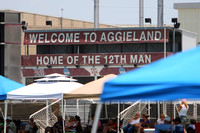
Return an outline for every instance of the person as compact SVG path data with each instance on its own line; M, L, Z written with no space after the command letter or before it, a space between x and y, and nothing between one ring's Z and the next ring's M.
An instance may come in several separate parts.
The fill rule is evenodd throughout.
M105 127L103 129L103 133L117 133L117 125L114 121L113 119L109 119L109 123L108 121L107 125L105 125Z
M89 121L87 126L86 124L86 127L84 129L84 133L90 133L93 125L95 115L93 115L95 114L91 115L91 119ZM98 131L102 130L101 123L101 121L98 121Z
M196 127L195 128L196 120L195 119L191 119L190 121L190 125L188 125L187 129L187 133L195 133Z
M63 131L63 121L62 116L58 116L58 120L53 126L53 133L62 133Z
M11 117L9 115L7 118L7 124L6 129L7 133L16 133L16 126L14 122L13 122Z
M14 124L15 122L16 128L16 132L20 132L21 130L21 120L13 120Z
M89 127L92 127L94 120L95 115L93 114L91 117L91 119L88 124ZM99 120L98 124L98 128L101 128L101 122Z
M184 126L181 124L182 121L180 117L176 117L174 121L175 122L175 126L173 126L172 131L175 133L186 133Z
M134 115L136 116L133 116L133 117L129 119L128 123L123 129L124 133L131 133L138 130L136 129L141 126L140 121L140 114L138 112Z
M81 120L79 116L77 115L76 114L74 124L69 128L65 130L68 132L74 132L81 133L82 131Z
M76 129L76 132L80 133L81 132L82 132L81 120L79 116L77 114L75 117L75 123L73 127L77 128Z
M48 126L45 128L45 133L53 133L52 127Z
M171 125L175 126L173 125L175 125L174 120L174 115L172 115L171 118Z
M180 105L178 110L179 114L179 116L181 119L181 123L185 126L187 121L187 117L185 116L187 116L187 112L189 108L189 107L186 102L186 99L183 99L181 104Z
M163 114L162 113L160 117L155 124L164 124L165 115Z
M36 133L38 130L38 128L35 122L34 123L34 118L30 118L28 123L25 127L25 132L28 133Z
M171 127L171 121L170 117L166 116L164 120L164 124L156 124L155 127L155 132L153 133L170 133L172 128Z
M148 114L143 114L142 120L141 118L140 121L141 125L138 129L138 132L144 132L145 127L146 128L149 128L150 126L150 120L148 120L149 116Z
M3 118L0 118L0 133L3 131L4 127L4 123Z
M70 116L70 118L68 122L66 123L65 128L66 131L70 131L70 130L73 126L75 123L75 117L74 116Z

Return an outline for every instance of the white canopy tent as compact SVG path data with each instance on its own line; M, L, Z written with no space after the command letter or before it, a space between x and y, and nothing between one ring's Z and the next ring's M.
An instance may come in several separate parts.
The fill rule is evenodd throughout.
M15 90L14 91L10 91L7 95L7 99L25 99L29 100L32 99L36 100L47 99L58 99L63 98L63 95L68 93L69 92L82 86L84 85L82 84L77 82L73 82L77 80L69 78L68 78L63 75L57 74L50 74L52 75L47 75L46 78L35 80L36 82L26 86Z
M66 94L71 91L80 87L84 85L82 84L77 82L73 82L78 80L68 78L64 75L59 74L55 73L56 74L47 75L46 78L35 80L36 82L21 88L11 91L7 94L7 99L14 100L14 99L23 100L41 100L58 99L62 99L64 94ZM63 99L62 101L62 111L63 117L64 119L63 104Z
M46 78L35 80L36 82L26 86L10 92L7 95L7 99L15 99L32 100L30 99L36 100L61 99L59 98L70 99L80 99L93 98L98 99L100 94L102 93L103 86L105 82L111 79L116 77L116 75L112 74L104 76L104 77L94 81L88 83L83 86L83 85L79 83L73 81L77 81L74 79L68 78L63 75L51 74L53 75L47 75Z
M30 99L28 100L32 99L36 100L43 99L58 99L63 98L63 94L66 94L71 91L82 86L82 84L77 82L37 82L32 84L31 84L13 91L9 92L7 95L7 99Z

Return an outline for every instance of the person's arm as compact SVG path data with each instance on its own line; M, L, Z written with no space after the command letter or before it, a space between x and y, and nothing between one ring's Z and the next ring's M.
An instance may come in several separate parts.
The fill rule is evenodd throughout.
M28 131L29 129L29 122L25 127L25 131Z
M188 111L189 107L187 104L188 103L185 103L185 107L186 107Z
M128 122L129 123L131 123L134 118L135 117L133 117L129 119Z
M159 119L154 123L155 125L159 123L159 121L158 123Z
M37 125L35 124L37 123L33 123L33 130L35 133L38 129Z
M184 133L187 133L185 127L184 129Z
M73 128L75 128L79 126L80 125L80 121L78 121L78 122L74 124Z
M137 128L139 128L141 125L141 123L138 123L131 125L134 126Z
M178 109L178 111L179 113L182 108L182 104L181 104Z
M146 126L147 126L148 129L150 125L150 121L148 120L145 122L140 123L142 124Z
M137 127L141 126L140 119L139 121L135 121L135 123L130 126L133 126Z

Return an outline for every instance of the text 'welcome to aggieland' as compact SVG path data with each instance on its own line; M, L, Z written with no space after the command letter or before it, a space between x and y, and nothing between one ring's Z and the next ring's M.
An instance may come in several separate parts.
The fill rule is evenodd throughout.
M140 30L118 29L112 30L87 30L89 31L81 30L75 30L55 31L56 32L49 31L35 32L33 31L29 32L25 32L25 36L24 43L26 45L42 45L63 44L99 44L118 43L133 43L160 42L164 42L164 38L166 41L167 42L168 41L169 33L168 29L166 33L166 37L165 39L164 36L164 30L162 29Z

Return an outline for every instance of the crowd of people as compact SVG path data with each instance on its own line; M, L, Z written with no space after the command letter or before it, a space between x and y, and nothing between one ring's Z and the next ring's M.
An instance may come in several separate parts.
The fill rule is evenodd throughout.
M52 126L54 127L46 127L45 129L45 133L63 133L63 129L65 129L65 133L69 132L73 133L74 132L78 133L82 133L83 131L81 124L81 120L79 116L77 115L75 116L70 116L69 121L63 121L62 117L60 116L58 116L58 121ZM65 126L64 128L62 127Z
M187 127L185 124L185 120L180 118L181 117L177 117L174 119L169 117L162 114L160 118L156 121L153 126L155 129L154 133L172 133L170 132L177 133L195 133L195 125L196 121L195 119L191 119L190 123ZM132 133L136 132L139 133L143 133L145 128L146 129L147 129L151 127L150 125L152 124L148 119L149 116L147 114L143 114L143 116L141 120L140 118L140 114L138 113L136 113L134 117L133 117L129 120L127 125L124 127L123 128L123 132L126 133Z
M180 116L175 118L172 116L173 117L166 116L168 115L161 114L160 117L155 123L151 123L149 119L149 115L147 114L143 114L141 118L140 113L136 113L133 117L129 119L127 125L122 128L121 127L121 122L118 121L118 119L109 119L105 122L99 121L98 124L98 131L102 133L117 133L119 129L121 132L123 129L123 133L142 133L147 129L151 128L155 128L155 133L171 133L169 132L178 133L195 133L196 129L195 126L196 120L194 119L191 120L189 126L187 123L186 125L187 119L187 112L189 108L185 100L183 100L178 109L179 115ZM90 133L93 125L94 120L94 116L93 114L90 120L86 126L82 127L81 125L81 121L80 117L77 115L75 116L70 116L67 120L63 120L61 116L58 116L58 121L51 127L46 127L45 129L45 133L63 133L63 128L65 131L65 133ZM33 118L30 118L28 122L26 124L22 124L22 122L18 121L13 121L11 117L8 116L6 120L7 124L6 129L7 133L37 133L38 131L38 127L35 122ZM0 132L3 133L4 129L4 120L0 118Z
M6 125L6 133L38 133L38 127L34 121L33 117L32 119L31 117L28 122L22 122L19 120L13 120L12 117L8 116L6 120L7 124ZM0 118L0 132L3 133L4 133L4 122L3 118Z
M77 115L75 116L70 116L68 121L63 121L62 117L60 116L58 117L58 121L52 126L54 127L46 127L45 132L46 133L63 133L63 129L64 129L65 129L65 133L91 133L91 131L93 124L94 120L94 116L93 114L89 122L83 128L81 125L81 120L79 116ZM118 129L117 128L117 124L118 126L117 120L111 119L108 120L108 121L104 123L98 122L98 132L105 133L117 133ZM121 126L121 123L118 124ZM65 127L63 128L63 124Z
M195 133L196 129L195 126L196 120L192 118L189 125L186 125L187 119L186 115L189 108L189 107L186 102L186 100L183 100L178 110L179 114L179 117L174 118L173 115L170 119L170 117L163 114L161 114L160 118L151 126L155 128L155 133L172 133L170 132L177 133ZM150 128L151 127L149 126L153 124L148 120L149 116L148 114L143 114L142 119L140 119L140 115L141 114L137 113L133 117L129 119L128 124L124 127L123 128L124 133L131 133L135 132L140 133L144 132L145 127L146 128Z

